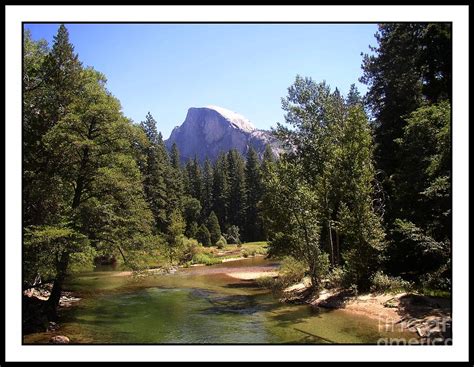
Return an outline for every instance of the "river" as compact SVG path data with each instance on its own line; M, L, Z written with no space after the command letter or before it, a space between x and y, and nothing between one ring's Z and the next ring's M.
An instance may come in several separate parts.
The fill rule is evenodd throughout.
M204 267L194 267L180 270L175 274L140 277L125 276L119 271L96 271L76 274L69 279L66 287L83 298L78 303L61 311L60 329L55 332L37 333L24 336L24 344L46 343L53 334L67 335L73 344L302 344L353 343L376 344L379 338L404 336L393 332L389 334L381 332L377 321L342 310L326 310L304 305L281 304L269 291L259 288L254 282L237 279L231 276L234 271L272 270L277 264L259 257Z

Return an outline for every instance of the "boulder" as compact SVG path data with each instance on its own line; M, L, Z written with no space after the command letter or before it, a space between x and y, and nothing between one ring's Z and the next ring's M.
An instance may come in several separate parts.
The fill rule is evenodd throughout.
M66 336L61 335L57 335L52 337L51 337L49 341L50 344L68 344L70 343L70 339Z

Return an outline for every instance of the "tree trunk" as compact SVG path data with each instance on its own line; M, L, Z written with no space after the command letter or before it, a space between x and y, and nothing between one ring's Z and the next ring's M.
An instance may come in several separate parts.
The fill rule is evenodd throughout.
M335 265L334 245L333 242L332 228L331 226L330 219L328 219L328 235L330 244L331 252L331 267L334 267Z
M59 261L56 266L56 278L54 281L52 290L50 295L45 306L46 314L49 320L57 320L57 310L59 303L62 291L64 281L66 277L68 264L69 260L69 254L66 250L65 252L63 252Z

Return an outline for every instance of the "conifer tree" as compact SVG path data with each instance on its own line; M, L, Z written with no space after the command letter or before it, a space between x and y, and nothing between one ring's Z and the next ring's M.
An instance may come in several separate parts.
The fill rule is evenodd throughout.
M245 228L244 232L246 241L256 241L262 239L261 228L261 220L258 209L262 194L262 187L259 162L257 154L254 149L250 146L247 156L245 168L245 188L246 192L245 196L246 200L245 211Z
M209 216L207 220L207 227L209 231L210 234L211 244L214 245L218 242L221 236L221 231L218 220L216 214L212 211Z

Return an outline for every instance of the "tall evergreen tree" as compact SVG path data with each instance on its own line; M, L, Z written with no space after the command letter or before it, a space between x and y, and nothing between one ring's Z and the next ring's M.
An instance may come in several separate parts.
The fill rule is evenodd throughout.
M217 159L214 165L213 172L213 202L212 209L216 214L219 220L220 225L221 229L225 230L229 227L228 214L228 210L229 206L228 202L229 192L229 183L226 154L221 154Z
M451 25L447 23L389 23L379 25L379 29L375 36L379 46L371 47L373 54L364 56L362 67L364 72L360 81L370 86L366 97L370 109L375 119L375 135L376 149L375 153L378 168L385 173L384 187L388 195L392 198L399 184L395 176L398 169L403 167L406 162L402 162L400 147L395 140L402 138L407 116L425 103L435 103L442 100L451 98L451 48ZM392 199L387 205L386 219L391 222L400 215L400 211L405 203Z
M77 98L78 91L84 87L83 69L73 46L69 40L69 35L65 26L61 25L53 40L53 45L49 53L46 45L43 41L37 42L32 41L28 31L25 35L24 62L23 119L23 184L25 188L23 198L25 222L31 224L42 224L49 220L53 220L59 209L56 204L57 198L51 196L56 192L55 187L59 184L52 179L47 179L55 174L50 155L50 150L43 144L43 136L66 115Z
M167 228L168 220L167 189L165 179L167 175L167 154L163 147L163 140L161 134L157 131L156 122L151 113L148 113L145 120L140 125L147 137L147 143L144 149L146 157L146 166L143 171L144 183L144 189L146 197L155 220L156 230L165 233Z
M245 168L245 191L246 189L245 221L244 232L246 241L254 241L262 239L261 226L261 218L259 214L259 209L258 209L262 194L262 187L260 171L260 166L257 154L254 149L250 146L247 156Z
M230 224L236 225L241 229L245 224L245 164L243 158L237 150L233 149L227 153L227 164L229 183L228 219Z
M91 249L120 254L128 265L132 263L131 255L140 245L145 237L150 235L152 216L144 200L141 182L141 176L132 153L131 141L132 127L129 121L121 115L119 102L104 88L105 80L101 74L89 69L83 71L84 88L76 92L76 99L70 105L66 114L43 137L42 141L49 157L49 164L55 169L48 172L48 181L57 182L54 192L58 209L58 214L55 219L49 218L48 222L41 226L31 226L26 228L25 255L37 269L44 269L44 264L37 264L34 260L40 247L43 261L51 266L51 276L54 281L53 287L46 309L50 317L54 317L65 278L72 262L91 253Z
M207 220L207 227L209 230L212 245L216 245L216 244L219 240L221 236L221 230L219 224L218 219L215 213L211 212Z
M211 162L209 159L206 159L204 163L203 173L202 178L202 184L201 201L203 209L202 212L203 217L206 218L208 217L212 210L213 202L213 170Z
M202 174L200 165L196 157L192 160L188 160L185 167L187 176L187 194L200 201L202 193Z
M387 267L393 272L420 281L420 273L434 272L433 279L441 279L439 271L449 269L450 237L450 226L444 224L451 221L450 203L450 163L446 164L442 172L429 178L427 167L432 158L439 156L433 147L439 143L444 152L441 156L448 156L450 152L448 107L451 99L452 64L451 24L447 23L380 24L376 37L378 45L372 48L373 54L364 56L363 66L364 74L360 80L370 86L366 98L374 118L377 168L383 173L383 187L388 199L385 203L385 220L390 242ZM442 215L431 216L432 208L437 208ZM437 183L432 187L428 182ZM423 264L433 264L426 268ZM450 278L449 274L442 277Z

